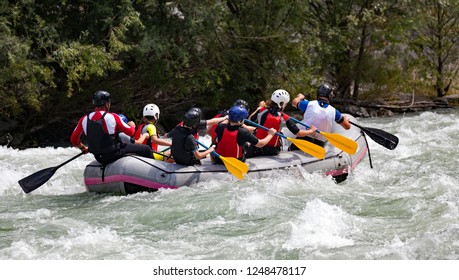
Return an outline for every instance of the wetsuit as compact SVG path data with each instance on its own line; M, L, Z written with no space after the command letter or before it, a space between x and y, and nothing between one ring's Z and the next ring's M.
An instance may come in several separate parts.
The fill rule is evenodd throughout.
M176 163L186 165L190 165L199 164L200 162L193 154L198 148L197 142L193 135L193 130L190 128L178 125L171 132L167 133L167 137L172 138L171 153Z
M97 111L87 114L81 118L72 134L70 139L73 145L79 147L81 144L80 136L84 133L87 137L89 151L94 155L95 159L101 163L106 164L112 162L126 154L133 153L142 156L152 158L151 147L126 143L121 143L117 135L120 131L131 137L134 133L134 128L129 126L123 122L117 114L112 113L100 110L95 110Z

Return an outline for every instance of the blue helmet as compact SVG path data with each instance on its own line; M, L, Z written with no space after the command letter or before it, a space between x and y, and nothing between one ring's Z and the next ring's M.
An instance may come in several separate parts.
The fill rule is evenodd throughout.
M234 106L229 110L228 117L230 121L234 122L238 122L248 117L248 113L247 109L240 105L235 105L237 106Z
M128 119L125 115L121 114L118 114L118 115L121 119L123 122L128 123Z

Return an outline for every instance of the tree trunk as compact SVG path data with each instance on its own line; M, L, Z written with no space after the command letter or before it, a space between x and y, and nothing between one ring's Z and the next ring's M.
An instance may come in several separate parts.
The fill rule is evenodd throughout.
M354 100L358 100L359 94L359 89L361 77L361 65L363 60L365 49L365 45L367 34L367 24L364 24L362 28L359 50L356 62L354 69L354 80L355 78L353 93L352 97Z

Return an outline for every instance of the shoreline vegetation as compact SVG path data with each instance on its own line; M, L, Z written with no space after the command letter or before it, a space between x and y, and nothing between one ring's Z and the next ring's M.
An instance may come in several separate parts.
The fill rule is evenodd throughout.
M348 113L356 117L364 118L379 117L390 117L399 114L434 110L438 109L451 108L459 104L459 95L452 96L448 96L441 98L432 98L410 94L403 94L395 98L388 100L375 100L371 101L365 100L350 100L339 98L334 98L331 103L343 113ZM19 131L15 120L10 120L6 122L0 121L0 145L21 149L41 147L70 147L71 145L69 138L72 130L55 128L58 124L64 122L74 123L78 119L71 119L65 120L61 119L45 123L32 129L26 134ZM161 133L168 132L158 123L158 127ZM299 112L297 111L287 111L291 116ZM210 115L205 118L210 118L214 115ZM82 115L86 111L81 111Z

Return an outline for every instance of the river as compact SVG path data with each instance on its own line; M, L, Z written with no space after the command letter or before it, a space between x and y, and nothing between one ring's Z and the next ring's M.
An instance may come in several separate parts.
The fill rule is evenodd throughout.
M352 172L346 181L339 184L320 173L295 172L291 174L276 170L262 180L246 179L232 183L213 181L175 190L163 189L155 193L140 193L126 196L102 195L86 192L83 180L83 169L94 158L90 155L82 156L59 169L47 183L30 194L25 194L16 181L41 169L57 165L80 152L74 148L37 148L21 150L0 146L0 260L235 260L455 260L459 259L459 152L459 109L446 109L441 111L414 113L383 118L359 119L360 125L382 129L399 137L400 141L396 150L389 150L368 139L373 165L371 169L368 156Z

